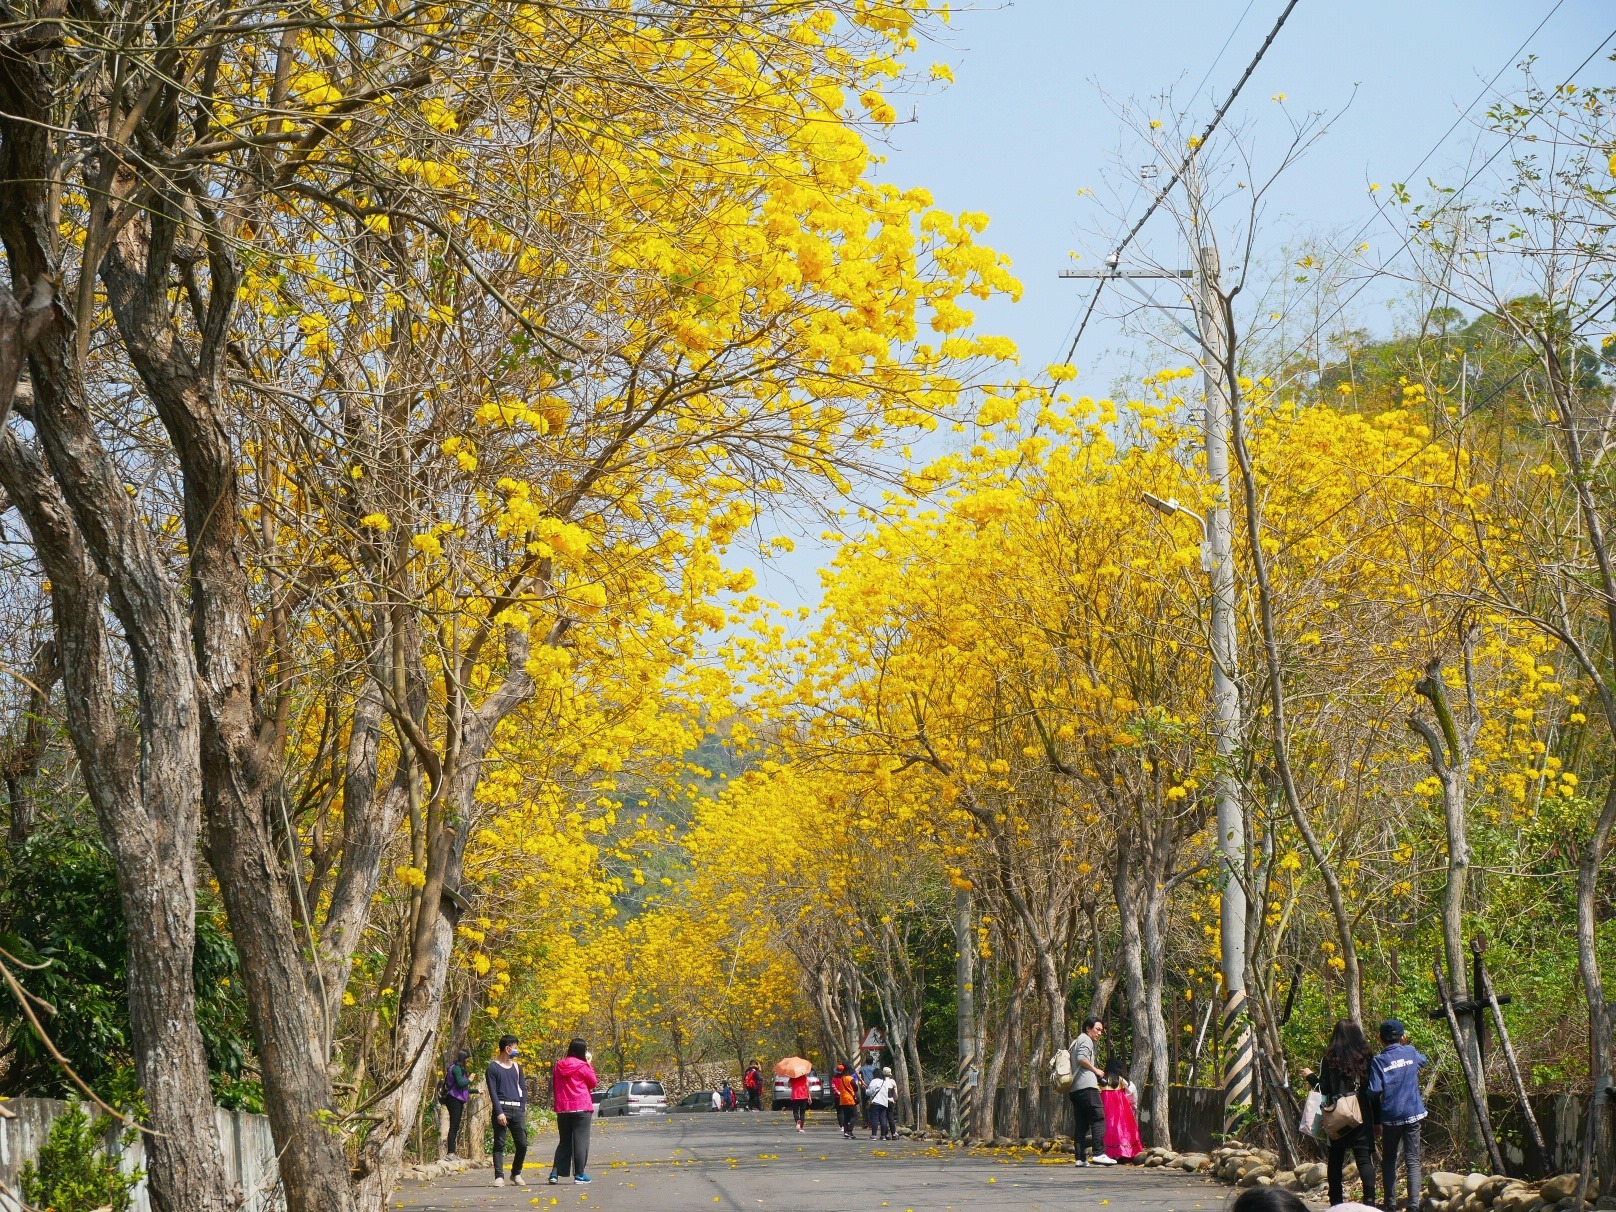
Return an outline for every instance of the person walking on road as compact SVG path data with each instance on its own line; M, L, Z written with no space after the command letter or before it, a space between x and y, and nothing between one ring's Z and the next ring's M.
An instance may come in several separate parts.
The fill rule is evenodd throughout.
M892 1104L895 1099L897 1086L890 1067L883 1067L870 1086L872 1133L884 1141L895 1139L895 1130L892 1115Z
M876 1134L870 1097L872 1086L880 1071L871 1057L858 1070L860 1082L860 1095L864 1125L873 1139Z
M1344 1164L1348 1151L1354 1154L1363 1191L1362 1203L1375 1206L1374 1117L1369 1090L1370 1070L1373 1054L1360 1024L1351 1018L1337 1021L1322 1060L1316 1082L1324 1104L1328 1107L1344 1096L1356 1096L1363 1120L1358 1127L1328 1141L1327 1178L1330 1203L1333 1207L1344 1202Z
M511 1183L523 1187L527 1183L521 1176L527 1149L527 1137L525 1125L526 1095L524 1074L516 1061L518 1053L517 1036L507 1034L500 1038L497 1054L487 1068L485 1076L494 1122L493 1158L496 1175L494 1186L505 1186L503 1159L505 1142L508 1133L512 1143Z
M753 1063L745 1072L743 1076L743 1086L746 1096L746 1106L748 1111L762 1111L761 1097L762 1087L761 1069L757 1063Z
M808 1074L804 1073L789 1079L789 1091L793 1120L797 1131L805 1132L806 1114L810 1099L810 1088Z
M462 1048L456 1052L453 1060L445 1072L439 1098L448 1115L449 1127L446 1145L446 1154L449 1159L457 1158L456 1152L461 1122L470 1092L471 1080L465 1066L471 1055L470 1049Z
M554 1185L570 1174L578 1185L592 1182L587 1172L591 1122L596 1112L591 1094L598 1082L586 1041L574 1037L569 1043L567 1055L555 1063L552 1081L559 1139L547 1183Z
M838 1124L845 1139L852 1140L858 1101L857 1080L847 1065L838 1063L832 1085L837 1101Z
M1104 1151L1105 1114L1100 1092L1100 1079L1105 1075L1096 1058L1096 1045L1104 1032L1103 1021L1092 1016L1084 1021L1083 1028L1069 1049L1074 1080L1069 1097L1074 1113L1074 1150L1076 1167L1089 1166L1088 1148L1094 1148L1093 1164L1112 1165L1117 1163Z
M1398 1155L1401 1148L1407 1173L1408 1190L1407 1205L1409 1212L1416 1212L1421 1198L1421 1123L1427 1114L1419 1087L1419 1070L1429 1063L1429 1059L1408 1044L1404 1026L1397 1018L1382 1022L1379 1033L1384 1047L1370 1062L1367 1092L1372 1100L1378 1100L1378 1114L1382 1127L1382 1159L1383 1207L1389 1210L1395 1206Z

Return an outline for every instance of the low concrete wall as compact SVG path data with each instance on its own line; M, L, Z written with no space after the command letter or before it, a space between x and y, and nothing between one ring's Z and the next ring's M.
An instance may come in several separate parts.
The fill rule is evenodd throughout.
M276 1154L267 1117L217 1109L216 1116L227 1174L238 1183L245 1197L245 1212L277 1212L285 1206L279 1186ZM15 1118L0 1118L0 1181L10 1190L19 1191L19 1174L24 1164L36 1159L53 1121L67 1110L67 1104L58 1100L25 1098L6 1101L5 1108L15 1113ZM108 1154L118 1156L120 1166L126 1173L145 1168L144 1145L138 1140L127 1148L121 1148L116 1130L108 1134L105 1147ZM134 1191L134 1212L152 1212L144 1178ZM18 1212L19 1205L0 1192L0 1212Z

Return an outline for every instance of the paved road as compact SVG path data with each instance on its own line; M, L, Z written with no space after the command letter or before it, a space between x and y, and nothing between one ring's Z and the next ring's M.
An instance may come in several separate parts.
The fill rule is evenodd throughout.
M1111 1212L1217 1212L1228 1202L1228 1189L1195 1175L1130 1167L1075 1169L1068 1155L985 1149L962 1150L932 1144L841 1139L828 1115L813 1115L806 1135L794 1132L785 1113L676 1115L594 1121L590 1186L545 1185L556 1137L541 1135L530 1150L527 1188L493 1189L491 1168L425 1184L407 1183L394 1199L397 1207L418 1212L576 1208L594 1212L759 1212L879 1212L948 1212L983 1209L1101 1209Z

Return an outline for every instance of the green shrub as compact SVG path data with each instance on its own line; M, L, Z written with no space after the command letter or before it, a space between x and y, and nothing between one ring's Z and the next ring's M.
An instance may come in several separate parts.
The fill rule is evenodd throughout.
M116 1160L104 1151L104 1140L111 1121L103 1116L92 1122L81 1106L75 1103L52 1124L37 1161L24 1164L20 1176L24 1201L46 1212L90 1212L109 1207L115 1212L129 1212L133 1189L142 1177L141 1173L126 1174L120 1171Z

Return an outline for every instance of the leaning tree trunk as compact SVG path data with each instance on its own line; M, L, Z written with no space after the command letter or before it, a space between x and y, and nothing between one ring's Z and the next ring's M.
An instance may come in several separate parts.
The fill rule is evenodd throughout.
M1466 814L1472 747L1481 722L1475 704L1471 637L1467 633L1464 639L1464 675L1470 718L1461 730L1449 705L1440 658L1431 658L1414 690L1429 703L1436 725L1418 716L1410 716L1408 726L1425 740L1430 768L1441 786L1447 845L1447 877L1442 900L1442 935L1450 990L1454 999L1469 999L1469 966L1463 938L1463 915L1470 860ZM1484 1108L1486 1104L1485 1077L1474 1016L1460 1018L1460 1043L1477 1083L1476 1096ZM1482 1126L1471 1121L1468 1133L1469 1152L1475 1154L1482 1136ZM1466 1103L1465 1120L1474 1120Z
M1579 420L1555 333L1540 337L1541 350L1559 422L1558 432L1578 501L1589 549L1594 557L1604 617L1604 653L1592 654L1576 641L1569 625L1560 629L1579 665L1597 688L1608 734L1616 740L1616 697L1604 672L1616 646L1616 569L1605 532L1605 516L1595 498ZM1616 827L1616 788L1614 784L1608 791L1593 829L1580 850L1577 886L1577 930L1579 967L1588 1008L1589 1069L1596 1100L1590 1113L1597 1116L1594 1154L1608 1160L1612 1154L1610 1103L1596 1098L1602 1089L1607 1101L1616 1086L1616 1057L1611 1036L1616 1027L1604 990L1597 949L1599 914L1599 879ZM1601 1188L1609 1191L1616 1175L1601 1174Z

